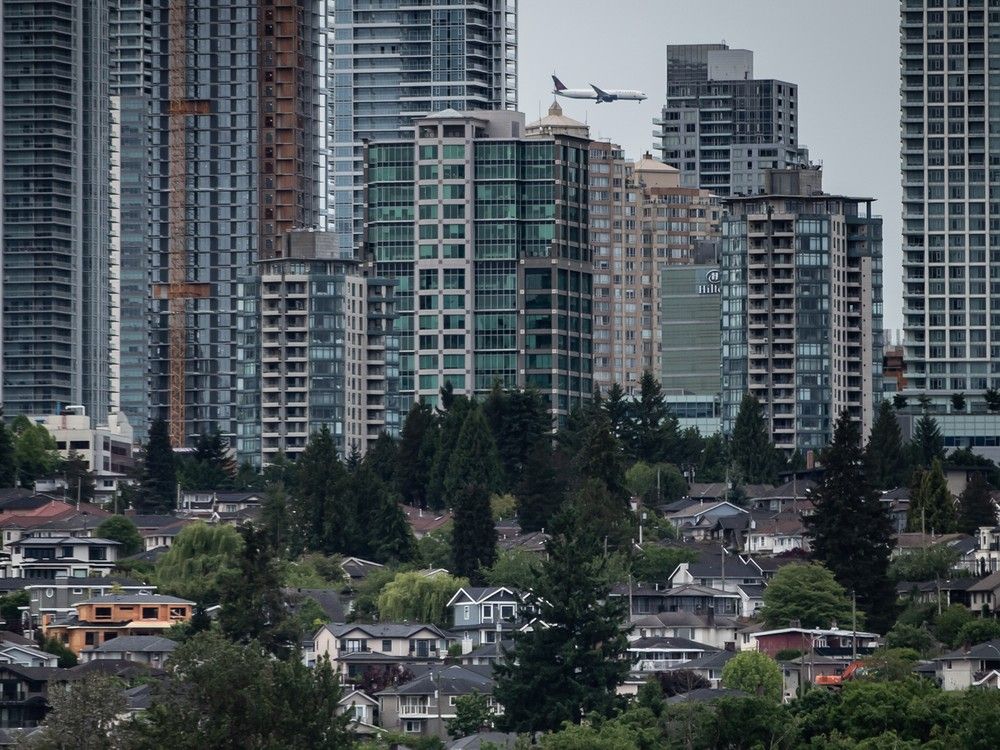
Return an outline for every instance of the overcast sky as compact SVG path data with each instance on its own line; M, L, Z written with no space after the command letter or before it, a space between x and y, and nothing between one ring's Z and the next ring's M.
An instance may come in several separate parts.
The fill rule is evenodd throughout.
M727 43L730 47L754 50L754 77L782 79L799 85L799 142L809 147L812 160L822 163L826 191L876 197L876 211L884 220L885 327L897 330L901 325L901 198L899 156L899 56L898 3L893 0L626 0L600 3L577 0L519 0L519 101L530 122L552 102L550 75L555 71L568 87L637 88L648 94L647 101L606 104L560 99L566 115L589 122L593 136L607 137L624 145L627 155L635 158L653 146L653 118L658 115L664 99L666 43Z

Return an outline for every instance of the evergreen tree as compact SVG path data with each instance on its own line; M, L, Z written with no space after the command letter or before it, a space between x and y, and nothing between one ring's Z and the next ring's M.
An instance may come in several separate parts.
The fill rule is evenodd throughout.
M325 426L317 433L313 434L297 462L297 485L288 507L293 535L292 552L296 555L304 551L322 551L328 554L342 552L343 530L349 520L342 515L338 494L346 477L346 472L340 462L329 430Z
M339 516L345 518L341 551L346 554L368 558L381 562L390 558L389 550L398 549L401 554L406 554L407 547L413 543L405 516L397 506L391 489L378 478L367 463L363 462L347 480L340 497L343 507ZM398 521L389 510L398 510L405 527L406 536L389 538L390 530L381 527L381 523ZM395 522L392 533L398 534L403 530ZM386 550L385 559L379 548Z
M467 397L450 395L447 400L448 406L446 410L439 413L437 438L430 470L430 480L427 492L428 502L433 509L447 508L451 500L448 494L446 484L451 462L459 442L459 436L466 417L473 405ZM442 391L442 405L446 401Z
M908 400L906 396L897 392L893 397L893 406L896 410L900 410L905 409L908 405Z
M390 487L395 487L396 471L399 458L398 446L395 440L385 432L382 432L365 455L364 462L380 480Z
M247 524L239 529L243 544L239 555L237 568L229 571L220 578L220 607L219 622L222 633L235 642L248 643L255 641L275 655L285 657L295 648L297 640L296 629L290 617L282 595L279 570L272 556L265 531Z
M228 444L216 428L210 433L199 436L196 442L194 454L184 467L184 483L187 489L200 490L228 490L232 488L237 471L236 465Z
M281 482L274 482L267 487L261 506L260 522L266 533L268 544L275 550L278 555L283 557L289 555L290 531L289 497L285 485Z
M629 402L621 385L615 382L610 388L604 404L611 426L611 432L620 441L626 440L629 424Z
M141 513L153 514L169 512L177 507L177 485L175 456L170 442L167 422L158 418L152 422L149 432L148 442L143 453L142 463L143 467L140 488L136 498L137 508Z
M995 527L998 523L996 506L991 495L991 489L982 472L974 472L966 487L960 495L958 505L958 530L964 533L976 535L980 527L985 526Z
M430 472L433 455L426 450L425 445L432 440L432 434L437 432L431 407L415 401L411 406L403 425L397 457L397 485L404 502L420 507L427 507L427 490L430 479Z
M3 421L1 409L0 411L0 487L7 488L16 486L17 478L17 469L13 436L10 430Z
M621 444L611 433L610 421L604 410L595 412L585 430L582 443L573 460L573 467L577 482L581 483L590 478L601 481L613 497L624 502L628 495L624 482L625 464Z
M984 392L984 398L988 411L994 413L1000 411L1000 391L991 387Z
M895 593L888 577L889 556L893 546L891 524L866 473L859 428L844 410L837 420L832 444L823 452L822 461L825 470L822 481L813 494L815 510L806 520L814 560L824 564L848 592L855 591L860 608L869 614L868 623L891 624Z
M746 393L743 398L737 415L729 445L732 461L739 483L746 484L771 483L776 477L776 451L770 439L761 404L752 394Z
M345 461L345 468L348 473L353 474L361 464L362 458L360 451L356 443L352 443L350 450Z
M588 479L570 496L570 504L579 512L581 525L594 537L607 542L609 549L628 550L633 536L633 517L624 498L609 491L604 482L598 479Z
M466 415L449 460L448 467L443 486L444 496L449 504L453 504L458 493L470 484L479 486L488 495L501 489L502 473L495 443L481 408L474 404L466 410Z
M964 413L966 409L966 398L964 393L960 392L951 395L951 403L953 411L961 413Z
M700 458L700 462L696 474L697 480L703 482L722 482L726 480L727 470L729 463L729 453L727 441L723 435L717 433L705 439Z
M490 506L489 494L483 485L471 481L455 493L452 539L452 551L453 571L456 576L469 578L474 584L482 581L482 571L492 566L496 558L496 544L497 536Z
M578 512L569 507L557 519L546 547L547 553L538 581L527 602L527 618L545 625L515 634L513 651L506 652L496 667L494 696L505 708L499 722L507 731L530 732L559 729L564 722L579 723L592 711L609 717L617 704L616 690L628 673L626 628L621 624L627 620L621 597L609 597L604 560L599 554L599 542L582 526Z
M580 451L591 423L599 415L603 414L605 418L609 417L604 409L604 401L601 395L599 387L595 386L591 399L576 405L570 411L564 424L560 426L556 435L557 444L567 456L574 456Z
M552 421L545 404L537 392L533 390L522 390L503 391L495 387L483 405L483 411L495 441L503 475L502 490L509 490L516 486L522 475L531 453L542 436L550 436Z
M894 410L887 400L883 400L875 417L865 452L868 474L876 489L887 490L897 487L906 480L906 463L903 448L902 436Z
M559 473L559 466L563 456L562 452L553 450L548 438L541 438L529 455L520 482L514 490L518 501L518 519L523 532L531 532L549 528L551 520L563 502L565 491L565 485Z
M934 459L930 470L915 473L913 489L907 517L907 526L910 531L923 531L936 534L949 533L954 530L956 523L956 512L955 503L947 484L941 461Z
M372 522L368 530L369 536L368 546L374 561L390 564L411 562L417 555L417 544L405 513L388 489L382 492L372 517Z
M916 463L927 469L931 467L935 459L943 459L945 455L943 438L939 427L935 419L925 412L917 422L915 427L911 445Z
M674 454L678 437L678 422L666 405L662 392L661 384L654 378L651 372L645 371L641 377L639 398L630 404L628 420L626 430L625 447L628 454L636 460L652 464L663 461L676 460Z
M66 493L70 500L89 503L93 501L95 492L95 484L94 475L85 459L75 451L71 451L63 463L62 471L66 486Z

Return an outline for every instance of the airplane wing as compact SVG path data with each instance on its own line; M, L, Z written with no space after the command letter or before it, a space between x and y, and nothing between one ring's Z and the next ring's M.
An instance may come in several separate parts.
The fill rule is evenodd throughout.
M609 94L596 86L595 84L590 84L591 88L595 91L598 101L613 101L613 97Z

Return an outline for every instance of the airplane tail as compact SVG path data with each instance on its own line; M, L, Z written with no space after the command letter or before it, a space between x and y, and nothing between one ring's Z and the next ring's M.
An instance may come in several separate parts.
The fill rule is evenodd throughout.
M553 82L556 91L562 91L566 89L566 87L553 73L552 78Z

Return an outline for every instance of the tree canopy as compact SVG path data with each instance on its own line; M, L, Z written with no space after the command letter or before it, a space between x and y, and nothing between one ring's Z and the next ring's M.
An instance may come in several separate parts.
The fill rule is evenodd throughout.
M829 570L820 564L792 564L781 567L764 590L764 605L761 614L767 626L772 628L787 627L791 621L797 620L803 628L828 628L835 624L841 627L850 627L852 623L851 603L848 595Z

